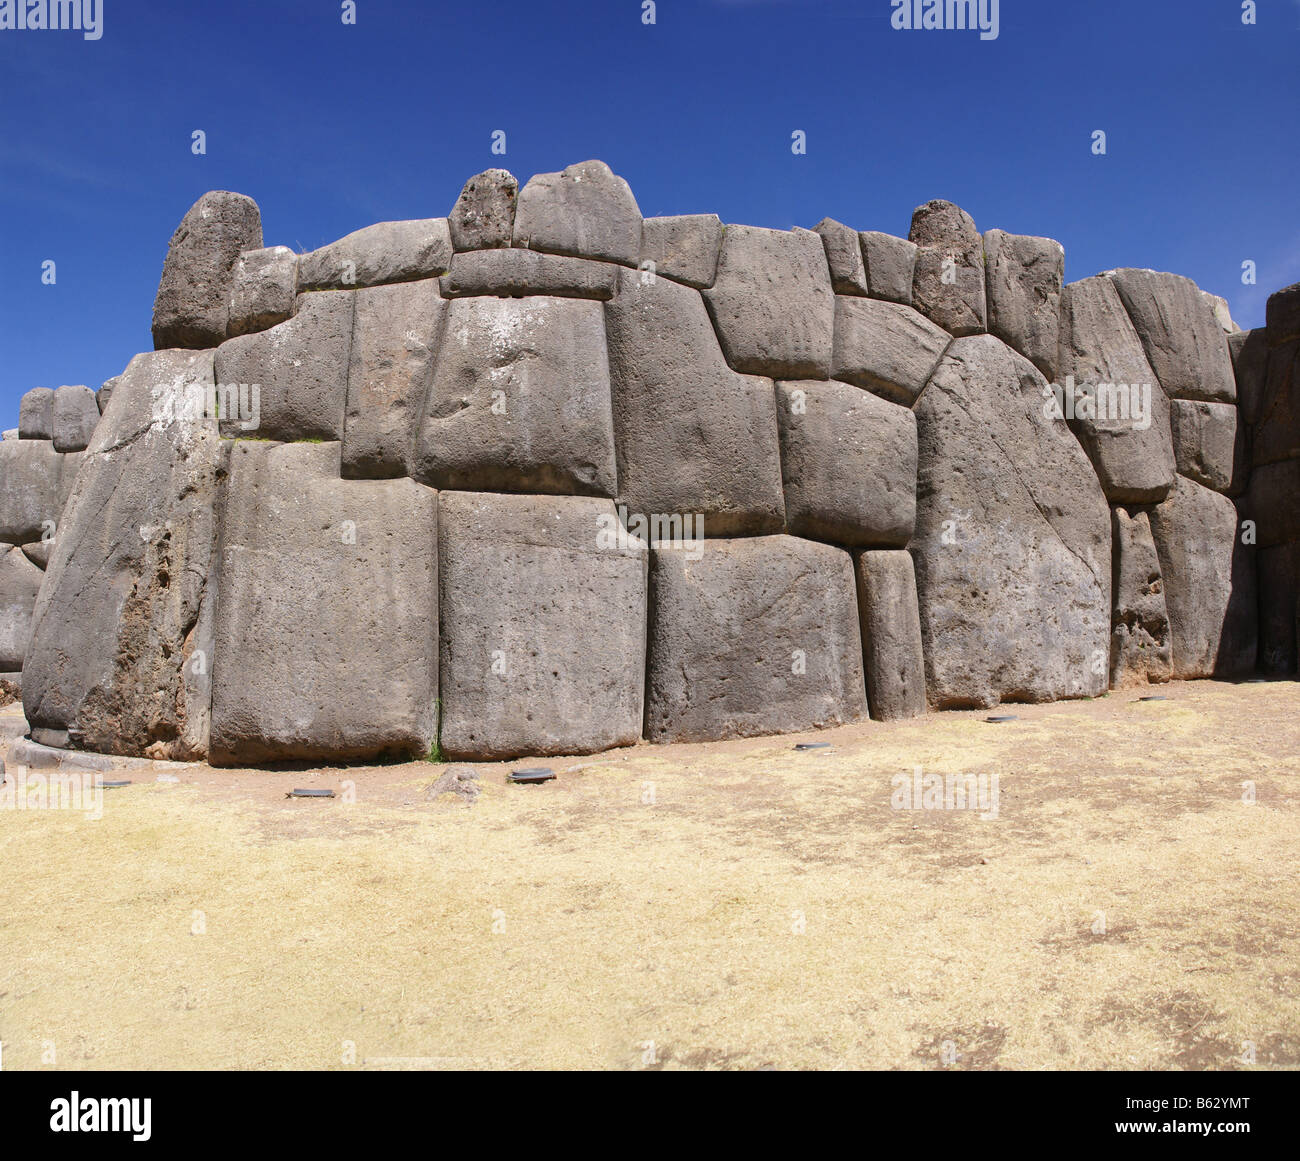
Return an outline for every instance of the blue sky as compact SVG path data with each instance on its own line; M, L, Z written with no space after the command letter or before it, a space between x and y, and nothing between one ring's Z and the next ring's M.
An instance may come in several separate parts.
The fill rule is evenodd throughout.
M999 38L982 42L976 32L894 31L889 0L659 0L654 26L642 23L642 0L357 0L357 25L343 25L339 0L235 0L197 4L104 0L103 38L89 43L76 32L0 31L0 351L0 422L16 426L18 397L31 386L102 382L151 345L150 314L168 238L184 212L205 189L237 189L260 203L266 243L311 249L373 221L446 215L467 176L500 163L521 178L598 156L629 180L645 215L715 211L726 221L785 228L835 217L856 227L906 235L913 207L935 196L957 201L985 228L1054 236L1065 245L1069 281L1122 265L1174 270L1227 297L1241 326L1262 325L1266 295L1300 277L1300 2L1259 0L1257 27L1244 27L1238 0L1001 0ZM1241 285L1241 263L1258 263L1258 286ZM506 131L507 156L491 155L492 131ZM1092 155L1092 132L1108 133L1108 155ZM190 152L194 129L207 133L207 155ZM807 133L807 155L791 153L793 131ZM45 260L57 262L57 284L41 285Z

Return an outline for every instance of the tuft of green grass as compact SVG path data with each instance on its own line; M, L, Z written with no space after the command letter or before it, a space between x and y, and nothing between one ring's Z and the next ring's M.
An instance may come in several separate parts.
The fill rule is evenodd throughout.
M424 761L435 764L446 764L447 759L442 749L441 743L442 707L440 698L435 700L436 726L435 740L431 743L430 750Z

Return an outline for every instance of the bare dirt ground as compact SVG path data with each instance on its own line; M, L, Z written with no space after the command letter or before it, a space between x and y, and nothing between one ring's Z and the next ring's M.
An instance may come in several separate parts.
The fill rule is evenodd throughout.
M1166 702L1118 692L1096 701L1004 708L1020 720L996 726L978 712L723 744L633 748L587 758L545 760L560 778L539 788L506 784L509 765L478 766L478 801L425 795L443 769L427 764L267 771L175 770L179 783L155 782L154 771L126 771L133 785L106 792L102 819L69 810L0 811L0 860L8 883L0 909L0 1033L5 1068L495 1068L1274 1069L1300 1066L1300 685L1199 683L1153 688ZM998 773L999 812L893 810L893 778L918 766L931 773ZM334 787L335 800L285 799L292 787ZM793 751L799 740L833 743L831 750Z

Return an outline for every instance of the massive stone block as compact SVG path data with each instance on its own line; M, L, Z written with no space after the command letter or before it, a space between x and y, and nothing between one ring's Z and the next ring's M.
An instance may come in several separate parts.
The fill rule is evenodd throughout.
M1113 615L1110 656L1110 684L1113 689L1168 681L1172 674L1169 624L1159 559L1152 535L1148 513L1142 509L1131 513L1118 506L1113 511Z
M1300 341L1295 341L1272 348L1270 352L1262 393L1253 401L1254 427L1251 447L1252 465L1257 466L1275 463L1288 459L1300 458Z
M208 191L187 212L171 238L155 302L152 327L155 348L206 348L218 346L227 335L231 292L236 264L242 252L263 247L260 212L254 200L242 195L225 191Z
M858 233L865 266L870 297L911 306L917 247L912 241L872 230Z
M535 175L520 192L514 227L514 246L570 256L601 259L626 265L637 265L640 248L642 223L641 214L629 185L601 161L585 161L568 167L561 172Z
M1113 280L1144 347L1151 366L1169 398L1195 399L1213 402L1235 402L1236 394L1227 338L1194 282L1180 275L1137 269L1120 269L1104 275Z
M212 674L211 762L222 765L290 760L364 760L384 756L411 758L427 754L436 732L438 591L436 493L410 480L346 481L339 479L339 443L284 445L242 440L233 445L222 526L215 622L216 656Z
M55 393L51 388L37 387L25 392L20 400L19 419L19 438L29 440L51 440L53 436L53 410Z
M602 307L598 303L551 297L516 299L477 297L452 301L412 474L431 486L467 491L520 491L614 497L616 480L608 364Z
M1300 282L1277 291L1268 297L1266 308L1266 329L1268 342L1272 347L1300 339Z
M229 338L268 329L289 319L292 315L298 287L298 256L288 247L277 246L243 252L235 266L227 331Z
M445 298L455 298L486 295L509 297L540 295L605 301L613 296L619 270L610 264L516 249L492 249L455 254L449 274L441 279L441 292Z
M506 170L494 168L469 178L448 218L448 223L452 244L456 252L511 247L518 194L518 180Z
M1109 652L1111 563L1110 514L1090 463L1069 430L1043 413L1045 380L1032 364L990 336L955 341L915 406L919 437L918 518L912 553L915 559L930 704L937 708L988 707L1002 701L1044 701L1101 694L1106 688L1106 658Z
M341 467L343 478L392 478L410 475L412 457L432 379L439 339L447 306L439 294L437 279L367 288L357 292L348 370Z
M357 288L397 282L414 281L442 275L449 269L452 253L451 236L446 218L377 223L359 230L299 258L298 283L300 291Z
M40 540L46 532L56 528L82 459L80 454L63 455L55 451L51 443L33 440L7 440L0 443L0 540L17 545Z
M1210 308L1214 318L1226 335L1230 336L1235 333L1240 333L1241 328L1237 326L1231 317L1230 308L1227 302L1223 297L1214 295L1207 291L1201 290L1201 294L1206 303Z
M1228 336L1229 349L1234 371L1237 391L1237 402L1242 420L1247 424L1253 424L1258 421L1264 395L1269 356L1268 343L1264 327Z
M955 336L965 336L983 333L987 328L987 314L983 242L972 218L951 202L936 200L917 208L912 219L910 240L917 245L913 280L912 303L917 310Z
M867 692L871 716L878 721L917 717L926 712L926 686L922 635L913 561L906 551L877 551L859 553L855 563Z
M916 420L911 411L843 382L778 382L777 395L787 528L794 535L856 547L906 547L914 529L917 456Z
M1269 547L1292 541L1300 541L1300 458L1259 466L1253 469L1244 505L1249 517L1256 522L1258 543L1262 547Z
M1256 591L1253 554L1240 540L1237 511L1230 499L1180 475L1168 498L1151 510L1150 523L1163 577L1170 628L1173 677L1183 680L1219 675L1230 676L1249 671L1255 663L1256 621Z
M643 543L619 537L615 506L608 500L443 492L439 536L442 636L441 646L442 750L451 758L486 760L519 756L586 753L635 742L641 734L645 650L647 549Z
M729 366L743 373L790 379L822 379L829 378L833 343L835 298L821 237L807 230L789 232L735 225L726 228L715 285L703 292Z
M873 392L894 402L911 406L935 370L951 339L948 333L909 307L889 302L836 296L832 376Z
M663 278L647 282L634 272L622 272L618 296L605 307L620 499L632 512L647 514L697 514L703 517L707 535L728 536L779 532L785 523L776 408L771 380L741 376L726 367L699 293Z
M653 262L655 273L700 289L711 287L715 280L723 234L722 222L717 215L702 214L647 218L642 222L641 263Z
M54 395L53 416L53 446L56 451L65 453L82 451L88 446L100 418L100 413L94 391L85 386L64 385L58 388Z
M101 752L182 759L206 750L211 644L199 627L213 545L214 508L224 459L214 419L204 417L203 399L213 386L213 353L167 350L135 357L121 377L109 412L101 420L76 478L35 609L23 689L25 714L34 728L69 732L73 742Z
M1219 404L1189 400L1171 400L1170 405L1171 430L1178 472L1183 475L1218 492L1228 492L1232 484L1238 419L1237 407L1231 404Z
M339 291L301 294L294 318L269 330L228 340L216 351L216 379L220 394L222 435L289 441L313 439L335 441L342 435L357 292ZM230 390L236 390L243 403L236 409L231 402Z
M989 331L1030 360L1051 381L1055 381L1059 342L1059 312L1064 272L1064 250L1060 243L1050 238L1015 235L994 229L983 234Z
M821 728L859 720L867 711L852 559L844 550L787 536L708 541L702 556L694 561L682 550L662 549L652 552L650 622L646 687L646 736L653 742L699 742Z
M1062 294L1059 361L1061 410L1093 463L1107 499L1114 503L1147 503L1162 500L1173 485L1176 468L1167 402L1113 283L1101 276L1066 285ZM1090 396L1099 404L1089 412L1078 408L1077 400ZM1065 394L1072 384L1075 403L1072 407ZM1097 389L1105 384L1118 389L1102 393Z
M865 296L868 292L866 270L858 233L849 227L831 218L825 218L813 230L821 236L830 270L834 292L838 295Z
M1279 675L1291 675L1297 673L1297 618L1300 614L1300 543L1295 541L1258 550L1257 554L1259 609L1259 638L1258 665L1264 673Z
M32 615L44 573L18 548L0 548L0 672L11 672L21 670L30 638Z

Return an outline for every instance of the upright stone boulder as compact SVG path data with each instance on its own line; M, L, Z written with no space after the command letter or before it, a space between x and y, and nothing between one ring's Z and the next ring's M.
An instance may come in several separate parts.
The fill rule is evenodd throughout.
M972 217L952 203L936 199L916 209L911 223L910 240L917 245L913 283L912 305L929 319L955 336L969 336L987 331L987 314L983 241Z
M1232 486L1238 417L1236 405L1188 400L1170 400L1171 429L1178 472L1215 491L1227 493Z
M884 398L910 407L932 375L952 338L948 333L908 307L890 302L836 296L832 376L877 394Z
M1295 341L1300 339L1300 282L1277 291L1268 297L1266 308L1266 332L1270 346L1276 346Z
M1098 695L1106 689L1111 600L1110 513L1088 459L1067 428L1044 413L1045 380L1032 364L990 336L955 341L915 406L919 438L918 519L913 543L930 704L936 708L989 707L1001 701L1037 702Z
M344 290L437 277L448 271L453 253L447 219L436 218L378 223L353 232L345 237L299 257L298 286L300 291Z
M983 234L989 331L1034 363L1050 382L1055 380L1059 341L1060 302L1064 272L1064 250L1060 243L1050 238L1015 235L994 229Z
M152 327L155 348L214 348L227 336L231 295L237 262L242 251L260 249L263 244L260 211L252 198L226 191L208 191L187 212L170 241L155 302Z
M867 690L871 716L877 720L893 720L917 717L926 712L926 687L922 635L913 561L906 551L875 551L857 554L856 573Z
M825 218L813 230L821 236L830 270L834 292L838 295L865 296L868 292L866 272L858 233L847 226L831 218Z
M1169 624L1159 560L1151 530L1148 512L1144 510L1129 511L1117 506L1113 511L1114 551L1113 615L1110 658L1110 685L1114 689L1168 681L1172 674Z
M911 306L917 249L915 242L872 230L858 233L865 267L870 297Z
M62 455L48 441L20 440L0 441L0 540L16 545L37 541L60 523L62 511L82 457L78 454Z
M54 428L52 441L55 451L65 453L83 451L89 444L100 418L100 413L95 394L89 387L65 385L55 391L53 411Z
M441 646L442 750L452 759L494 760L526 755L581 754L634 743L641 734L645 651L647 547L620 534L614 503L600 499L443 492L439 533L442 639Z
M513 243L517 247L570 256L600 259L630 266L638 265L643 219L628 183L613 173L606 163L593 160L570 166L560 172L535 175L520 193L514 225Z
M291 317L297 293L298 273L298 256L288 247L277 246L243 252L235 267L227 334L231 337L262 331L286 321Z
M0 672L14 672L22 669L24 656L30 640L32 616L43 575L41 569L31 562L20 548L0 546Z
M652 554L650 625L646 677L646 737L653 742L700 742L815 729L860 720L867 710L852 559L841 549L784 535L733 540L709 540L699 560L678 549L656 549Z
M642 222L641 268L660 276L667 277L698 289L710 288L715 281L724 227L716 214L700 214L647 218Z
M1293 341L1273 348L1270 352L1262 393L1253 403L1253 437L1251 443L1251 464L1257 467L1300 457L1300 341Z
M518 196L517 178L504 169L493 168L470 178L465 184L458 200L447 219L453 248L458 252L511 247Z
M835 298L821 237L807 230L782 231L743 226L727 226L715 286L703 292L728 364L741 373L796 380L829 378L833 347Z
M18 429L20 438L26 440L49 440L53 439L54 421L53 412L55 391L49 388L35 387L24 393L20 400L19 421Z

